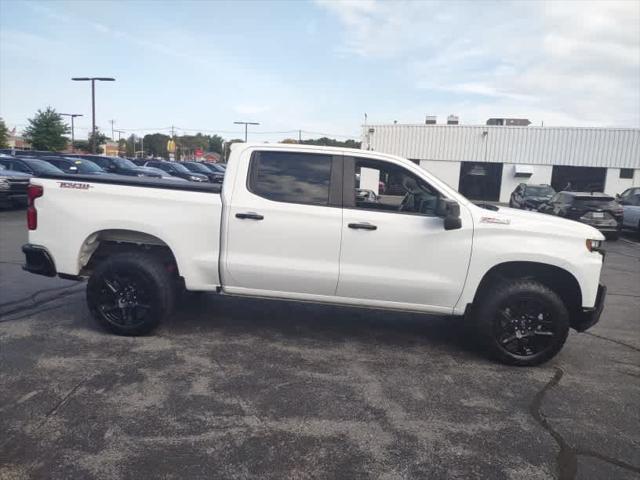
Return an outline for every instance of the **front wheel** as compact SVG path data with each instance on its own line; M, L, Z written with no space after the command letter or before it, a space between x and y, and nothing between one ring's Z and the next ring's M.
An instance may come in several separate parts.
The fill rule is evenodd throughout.
M146 334L157 327L159 323L169 315L174 306L175 292L173 278L162 263L151 255L135 252L125 252L116 254L99 263L90 277L87 285L86 296L89 309L96 320L105 327L116 334L133 336Z
M490 356L506 364L522 366L532 366L541 364L553 358L562 348L568 335L569 327L569 316L566 306L557 294L541 283L531 280L515 280L507 282L500 282L485 291L475 310L475 319L480 339Z

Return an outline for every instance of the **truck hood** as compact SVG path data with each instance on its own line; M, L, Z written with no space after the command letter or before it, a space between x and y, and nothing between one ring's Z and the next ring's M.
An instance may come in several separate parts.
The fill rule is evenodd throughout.
M551 237L558 236L573 237L585 239L604 240L605 236L596 229L580 222L541 213L504 207L501 207L496 211L476 207L474 209L477 225L480 227L490 225L503 226L520 231L529 231L539 233L546 233Z

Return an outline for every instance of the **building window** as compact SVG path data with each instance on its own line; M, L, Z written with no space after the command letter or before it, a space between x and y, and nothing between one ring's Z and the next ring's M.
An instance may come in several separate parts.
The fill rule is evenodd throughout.
M630 168L621 168L620 171L619 178L624 179L633 179L634 173L634 169Z
M262 197L279 202L299 203L315 205L328 205L332 159L331 155L264 151L252 158L249 182L250 191Z

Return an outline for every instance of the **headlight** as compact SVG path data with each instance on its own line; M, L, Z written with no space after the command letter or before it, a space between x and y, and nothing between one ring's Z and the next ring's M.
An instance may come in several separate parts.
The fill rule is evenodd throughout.
M195 176L190 176L190 180L200 182L203 180L199 177Z
M143 173L139 173L138 172L137 177L144 177L147 176Z
M591 252L595 251L599 251L600 248L602 244L603 243L599 240L586 239L586 245L587 249Z
M10 189L10 185L8 179L5 177L0 177L0 190L6 190Z

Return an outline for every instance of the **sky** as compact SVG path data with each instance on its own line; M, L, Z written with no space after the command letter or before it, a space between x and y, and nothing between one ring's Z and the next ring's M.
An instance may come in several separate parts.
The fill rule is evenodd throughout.
M484 124L489 117L525 117L537 125L640 127L640 0L591 2L497 1L292 1L180 2L30 1L0 0L0 115L11 128L22 129L37 110L51 106L60 112L84 114L76 122L76 138L85 138L91 126L90 84L70 81L75 76L114 76L117 82L96 84L96 124L109 135L115 119L115 128L139 135L159 131L166 133L173 124L178 134L217 133L228 139L242 137L242 129L233 121L260 121L260 126L250 127L250 139L272 141L295 136L300 129L305 137L359 138L365 112L369 123L423 123L426 115L436 115L440 124L450 114L458 115L462 124Z

